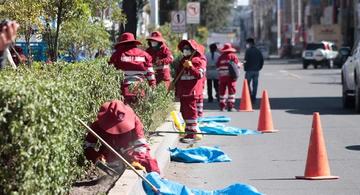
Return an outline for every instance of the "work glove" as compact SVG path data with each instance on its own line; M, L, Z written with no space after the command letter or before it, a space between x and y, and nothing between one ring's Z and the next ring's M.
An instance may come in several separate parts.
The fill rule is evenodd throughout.
M146 168L139 163L140 162L134 161L130 164L136 169L139 170L146 171Z
M186 68L191 68L193 65L191 61L187 60L185 60L184 64L183 62L183 67Z
M95 162L99 161L104 162L106 162L106 160L104 156L104 155L101 154L99 157L97 157Z

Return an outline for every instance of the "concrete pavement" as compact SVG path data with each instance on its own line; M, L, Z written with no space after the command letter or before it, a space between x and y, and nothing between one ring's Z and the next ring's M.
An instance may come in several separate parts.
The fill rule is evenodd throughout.
M295 61L272 60L267 61L261 74L258 94L260 98L262 89L268 89L274 125L280 132L272 134L232 137L208 136L196 145L218 146L223 150L234 160L230 163L198 164L186 164L172 162L164 174L166 178L185 184L189 187L209 190L222 188L237 182L247 183L254 186L260 191L266 194L283 195L287 194L295 195L312 194L321 195L338 194L360 195L360 115L356 115L354 111L342 109L340 69L315 69L303 70L301 65ZM337 180L317 181L295 180L294 176L303 175L304 173L312 120L312 115L315 111L320 112L331 172L341 178ZM224 115L229 116L233 119L229 125L252 129L256 129L258 120L260 99L258 101L253 112L249 113L233 112L220 112L216 103L205 104L205 116L213 116ZM237 98L241 97L242 79L239 79L237 87ZM179 144L179 148L187 146Z

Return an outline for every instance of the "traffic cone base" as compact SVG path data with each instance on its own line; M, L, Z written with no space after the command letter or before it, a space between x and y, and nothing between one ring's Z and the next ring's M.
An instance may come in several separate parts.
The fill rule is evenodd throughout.
M335 179L339 179L339 176L317 176L313 177L301 176L295 176L296 179L312 180L326 180Z
M275 129L273 130L258 130L262 133L275 133L280 131Z
M312 128L310 138L306 163L305 168L304 176L297 176L294 178L298 179L317 180L321 180L338 179L338 176L332 176L330 172L330 168L328 160L323 132L321 125L320 116L319 112L314 112L313 117Z
M244 79L243 83L242 94L242 95L238 112L253 112L252 104L250 96L248 84L247 79Z

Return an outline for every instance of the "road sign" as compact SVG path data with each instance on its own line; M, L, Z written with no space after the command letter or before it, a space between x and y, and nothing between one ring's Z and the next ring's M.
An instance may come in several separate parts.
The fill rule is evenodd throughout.
M186 15L186 20L187 24L199 24L200 22L200 3L198 2L189 2L188 4L187 2Z
M186 15L184 10L180 10L182 11L172 11L171 14L171 27L173 32L182 33L186 32L186 19L185 15Z

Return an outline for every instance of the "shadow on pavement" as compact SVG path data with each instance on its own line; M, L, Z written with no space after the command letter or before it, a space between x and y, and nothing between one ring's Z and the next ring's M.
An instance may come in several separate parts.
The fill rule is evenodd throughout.
M343 83L339 82L310 82L310 84L326 85L340 85Z
M283 98L270 98L270 105L272 110L284 110L288 113L293 114L312 115L315 112L320 112L321 115L352 115L357 114L353 110L349 109L344 109L342 106L342 97L285 97ZM217 102L207 103L207 100L204 100L204 109L207 110L215 110L215 111L219 110L219 106ZM259 109L260 105L261 99L257 99L257 102L253 105L253 109ZM235 108L239 108L240 98L236 100Z
M360 145L352 145L344 147L349 150L351 150L360 151Z
M260 179L249 179L252 180L296 180L296 178L263 178L265 179L262 178Z

